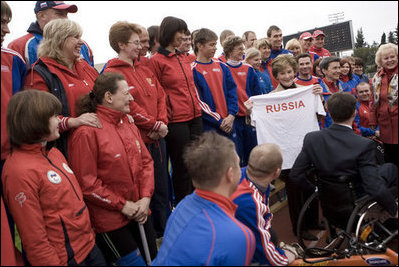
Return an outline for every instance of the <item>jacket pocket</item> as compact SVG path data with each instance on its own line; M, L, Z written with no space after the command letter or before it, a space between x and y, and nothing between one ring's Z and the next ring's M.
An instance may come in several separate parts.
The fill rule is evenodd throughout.
M167 95L167 101L168 109L167 107L168 117L169 121L173 121L173 117L174 113L173 115L174 112L173 108L169 95Z

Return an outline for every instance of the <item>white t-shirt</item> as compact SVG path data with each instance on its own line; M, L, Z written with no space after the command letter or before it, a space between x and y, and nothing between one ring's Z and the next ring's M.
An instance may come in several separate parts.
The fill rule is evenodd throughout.
M313 85L264 95L253 96L249 100L253 101L253 107L251 115L251 124L256 127L257 137L258 144L269 143L274 143L280 146L283 157L283 164L282 169L290 169L293 165L302 147L304 137L308 132L320 130L319 129L316 113L326 116L326 114L320 96L312 93Z

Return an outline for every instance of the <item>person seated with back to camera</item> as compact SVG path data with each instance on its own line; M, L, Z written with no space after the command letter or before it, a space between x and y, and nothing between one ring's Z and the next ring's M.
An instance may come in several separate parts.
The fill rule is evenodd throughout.
M356 99L352 94L341 92L337 92L328 99L327 105L334 124L331 127L309 133L305 136L302 149L295 162L291 170L290 179L303 188L314 188L306 179L306 171L314 166L319 177L337 178L344 175L353 178L354 187L357 197L367 194L373 197L382 207L386 209L391 216L397 217L398 213L395 198L397 195L397 191L392 191L398 186L398 169L394 164L388 163L378 166L376 162L375 151L375 143L369 139L355 134L352 129L352 124L356 114Z

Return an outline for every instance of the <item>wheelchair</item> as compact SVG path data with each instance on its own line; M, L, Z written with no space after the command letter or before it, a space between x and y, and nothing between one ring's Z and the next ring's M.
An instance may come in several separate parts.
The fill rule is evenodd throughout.
M306 259L313 258L327 257L333 254L344 258L353 255L381 254L387 252L387 243L398 235L397 218L396 221L396 226L388 228L385 224L391 217L373 198L367 195L361 197L357 197L353 180L349 177L345 176L331 178L325 177L320 177L313 173L310 180L316 185L315 191L307 200L304 204L299 215L297 227L298 239L298 243L304 250L303 261L309 263ZM319 216L319 223L323 225L325 229L320 231L317 235L319 241L308 241L303 239L301 234L306 228L307 218L312 206L317 208L321 213Z

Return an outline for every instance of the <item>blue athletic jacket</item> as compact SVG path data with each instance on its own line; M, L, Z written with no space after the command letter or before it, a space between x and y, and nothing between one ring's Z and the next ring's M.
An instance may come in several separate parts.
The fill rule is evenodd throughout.
M238 111L237 92L237 86L228 67L223 63L219 61L213 61L212 59L210 63L202 63L195 61L192 66L193 70L194 81L201 99L205 103L201 103L201 105L203 112L202 118L210 125L215 128L218 129L224 118L229 114L236 116Z
M234 216L236 205L229 199L213 192L196 189L195 192L185 197L178 205L168 220L163 241L157 256L152 263L153 266L175 266L179 265L192 266L228 266L249 265L252 259L255 247L255 238L250 229L240 222Z
M262 265L267 265L280 266L288 264L288 260L283 250L277 247L277 244L272 244L270 231L273 215L270 210L269 204L270 184L265 191L261 189L249 179L246 173L247 167L241 169L242 173L240 184L232 197L234 203L238 205L236 216L239 220L251 229L255 235L256 241L256 248L253 260L254 263L258 263Z

